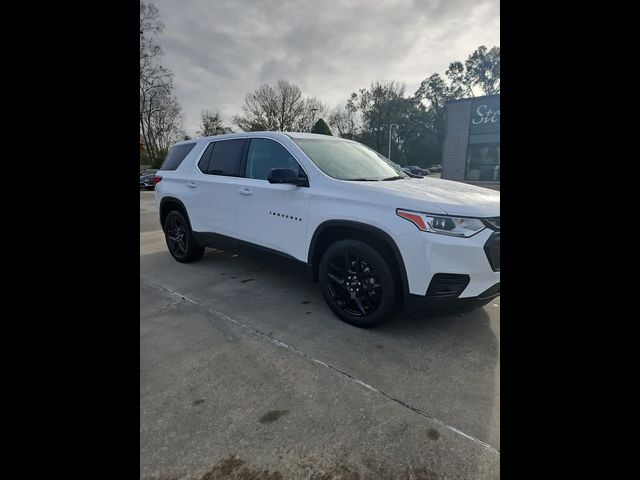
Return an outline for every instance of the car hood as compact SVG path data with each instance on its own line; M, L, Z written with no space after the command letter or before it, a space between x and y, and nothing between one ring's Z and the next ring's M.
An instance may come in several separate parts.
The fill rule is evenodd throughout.
M353 185L357 184L358 188L396 197L397 208L402 208L426 211L430 208L436 207L443 210L446 214L475 217L494 217L500 215L500 192L486 188L466 184L461 182L426 177L421 179L411 179L390 181L368 182L348 182Z

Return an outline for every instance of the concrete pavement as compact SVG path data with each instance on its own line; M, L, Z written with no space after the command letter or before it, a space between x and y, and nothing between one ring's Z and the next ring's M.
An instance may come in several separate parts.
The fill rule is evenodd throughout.
M399 312L391 322L373 330L361 330L339 321L325 305L316 285L289 267L208 249L201 261L191 264L179 264L169 256L157 219L152 192L141 192L141 321L141 394L141 479L172 479L263 478L267 479L472 478L499 478L499 299L471 313L426 317Z

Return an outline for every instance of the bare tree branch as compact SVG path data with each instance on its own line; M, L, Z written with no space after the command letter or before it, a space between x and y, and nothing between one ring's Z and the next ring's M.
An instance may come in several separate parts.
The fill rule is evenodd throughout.
M160 166L169 147L183 135L182 126L182 110L173 93L173 76L170 70L158 64L157 59L162 52L154 37L164 30L157 7L149 3L141 2L140 9L140 132L145 148L154 167Z
M266 130L271 131L309 131L313 125L326 111L326 107L315 98L303 98L301 90L296 86L280 79L275 86L265 84L259 87L255 92L247 94L245 98L245 103L242 108L243 114L235 117L232 122L244 131Z

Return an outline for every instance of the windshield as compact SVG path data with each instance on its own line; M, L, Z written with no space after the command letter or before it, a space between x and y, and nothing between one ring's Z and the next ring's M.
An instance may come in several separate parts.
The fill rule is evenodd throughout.
M293 138L293 140L318 167L326 174L336 179L358 181L372 181L391 180L407 178L406 174L400 169L392 165L390 161L370 148L356 142L333 140Z

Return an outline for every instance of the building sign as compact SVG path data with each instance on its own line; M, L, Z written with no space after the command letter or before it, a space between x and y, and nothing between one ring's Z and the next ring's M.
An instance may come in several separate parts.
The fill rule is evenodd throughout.
M496 95L472 100L471 119L469 134L479 134L500 133L500 96Z

